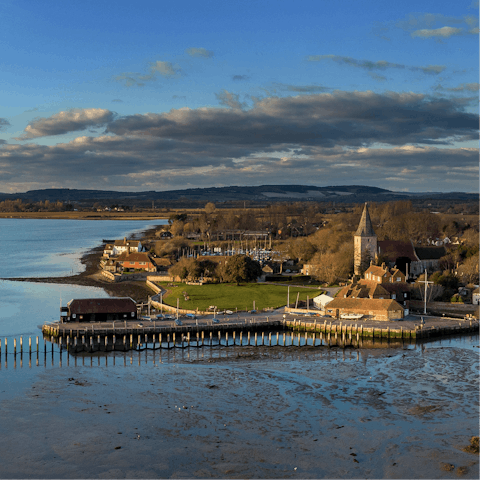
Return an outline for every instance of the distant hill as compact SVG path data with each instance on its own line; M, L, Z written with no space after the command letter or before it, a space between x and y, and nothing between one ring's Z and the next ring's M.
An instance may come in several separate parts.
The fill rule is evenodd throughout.
M180 190L161 191L127 192L100 190L54 189L33 190L23 193L8 194L0 193L0 201L20 199L33 202L49 200L77 203L89 203L93 202L138 204L148 202L169 202L173 201L194 202L222 202L249 201L255 203L286 201L318 201L347 203L372 202L381 202L422 197L436 199L451 199L468 201L478 199L478 194L457 192L445 193L433 193L429 192L421 193L396 192L376 187L352 185L346 186L329 186L321 187L305 185L264 185L260 186L239 186L199 188Z

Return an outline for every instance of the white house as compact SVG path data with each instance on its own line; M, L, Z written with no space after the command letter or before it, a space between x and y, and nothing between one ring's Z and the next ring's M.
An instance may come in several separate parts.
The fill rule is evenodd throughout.
M326 305L334 299L334 298L330 296L325 294L321 294L316 297L313 298L313 302L315 307L321 309L319 310L324 310Z
M480 288L478 287L473 291L472 296L472 304L476 305L480 305Z
M124 252L129 253L137 253L141 252L142 248L141 242L137 240L128 240L125 236L124 239L115 241L113 247L113 255L119 255Z

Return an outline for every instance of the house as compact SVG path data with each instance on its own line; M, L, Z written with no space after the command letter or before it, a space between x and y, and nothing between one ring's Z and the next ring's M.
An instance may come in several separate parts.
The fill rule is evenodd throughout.
M157 267L156 263L149 254L145 252L135 253L130 253L124 252L116 259L117 265L121 266L125 270L142 270L150 272L157 272Z
M478 286L472 293L472 304L476 305L480 305L480 289Z
M317 296L312 299L315 307L321 310L325 310L326 305L327 305L335 298L325 294L322 294Z
M383 262L381 266L371 265L365 272L364 276L365 280L369 280L374 281L381 284L385 283L404 282L406 281L406 276L395 266L391 271Z
M61 312L67 315L62 317L62 321L89 322L96 322L120 320L135 320L137 317L137 309L136 302L128 296L123 298L107 298L85 299L73 299L68 302L66 307L61 307Z
M115 240L113 247L113 255L119 255L125 252L132 253L136 253L141 252L142 248L141 242L134 240L128 240L125 236L123 240Z
M336 318L346 315L362 315L370 317L375 320L385 321L394 320L401 320L404 316L404 308L394 300L390 299L353 298L339 298L338 296L325 307L326 313Z

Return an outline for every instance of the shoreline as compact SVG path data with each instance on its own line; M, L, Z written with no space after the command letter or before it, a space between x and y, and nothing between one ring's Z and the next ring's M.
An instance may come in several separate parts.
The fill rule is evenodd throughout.
M111 297L130 297L139 302L148 300L148 296L152 296L152 291L147 287L145 282L138 281L115 283L109 282L101 275L101 271L98 266L103 253L104 246L101 244L86 251L79 259L81 264L85 266L85 270L74 275L61 276L57 277L24 277L2 278L1 280L20 282L64 284L101 288ZM151 233L156 231L156 227L151 228L146 228L132 236L135 238L143 238L148 237Z

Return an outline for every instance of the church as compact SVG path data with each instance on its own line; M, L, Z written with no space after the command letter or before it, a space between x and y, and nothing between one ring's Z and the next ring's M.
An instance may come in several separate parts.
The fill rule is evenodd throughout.
M444 246L431 246L415 245L411 242L388 240L379 241L373 228L367 204L366 203L359 224L354 236L354 274L358 276L363 274L370 265L370 263L375 261L380 256L384 258L390 265L403 271L407 281L411 276L415 277L423 273L426 269L430 273L440 269L440 259L447 253Z

